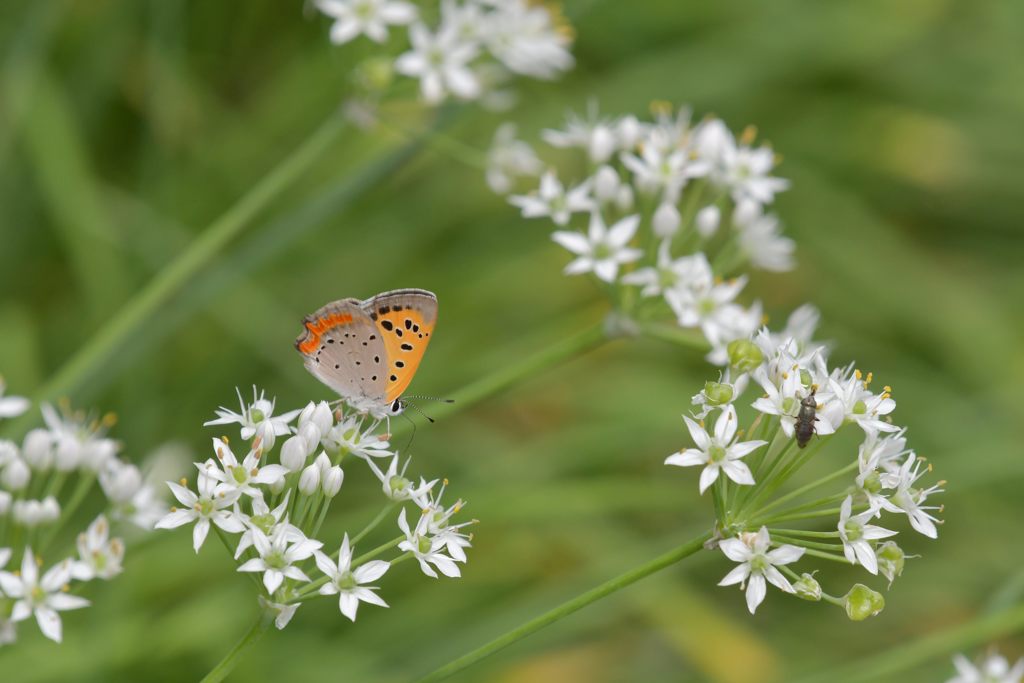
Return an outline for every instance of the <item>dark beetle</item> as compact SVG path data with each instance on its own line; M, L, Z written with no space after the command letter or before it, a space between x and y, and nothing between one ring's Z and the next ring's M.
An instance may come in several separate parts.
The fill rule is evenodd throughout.
M800 409L796 418L795 432L797 443L800 448L804 448L815 433L816 411L817 404L815 396L816 386L812 385L809 393L801 402Z

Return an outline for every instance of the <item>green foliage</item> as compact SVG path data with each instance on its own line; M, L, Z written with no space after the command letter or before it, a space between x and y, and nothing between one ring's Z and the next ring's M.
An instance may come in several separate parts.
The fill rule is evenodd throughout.
M786 681L832 669L856 677L856 662L892 646L1020 604L1024 397L1024 244L1021 233L1024 6L1010 2L715 2L593 0L568 5L578 33L578 68L558 84L524 83L520 106L501 117L472 107L408 125L436 127L481 150L501 120L513 117L528 137L595 97L609 114L644 110L654 98L692 104L698 115L714 111L736 129L752 122L786 159L778 172L794 182L777 207L798 248L799 269L787 275L761 274L752 285L776 320L805 300L819 304L838 361L853 358L895 392L899 420L949 483L940 541L902 533L909 560L879 616L853 624L839 611L776 595L751 619L738 592L713 586L727 569L720 556L705 552L484 661L453 681ZM0 8L0 367L12 393L30 394L56 373L145 284L320 125L350 89L346 75L364 50L331 48L324 23L302 12L302 3L41 0ZM115 353L66 391L76 405L116 411L129 460L173 439L205 455L213 408L234 401L234 386L261 385L285 407L328 397L291 348L301 317L329 299L415 285L437 291L442 307L436 338L412 389L442 397L599 323L602 297L585 282L560 275L566 256L549 241L547 223L528 223L486 189L480 170L390 130L369 134L348 127L301 180L271 202ZM388 610L366 610L352 626L327 599L303 607L285 632L272 632L238 665L236 680L404 681L421 675L582 591L706 531L711 521L692 484L660 463L687 440L680 416L709 374L697 352L654 341L616 341L415 434L414 450L423 471L449 476L480 522L464 581L424 582L411 562L395 567ZM246 631L258 612L250 586L213 547L193 557L187 532L157 536L128 551L125 575L106 585L91 584L93 608L64 615L66 642L58 647L26 627L16 648L0 648L3 681L189 681L203 676ZM981 646L981 640L930 640L898 680L932 682L949 673L948 648ZM328 519L327 531L360 528L377 510L366 506L349 518ZM1001 643L1008 656L1024 654L1020 633ZM353 496L370 481L351 476L341 494ZM892 676L891 657L874 670Z

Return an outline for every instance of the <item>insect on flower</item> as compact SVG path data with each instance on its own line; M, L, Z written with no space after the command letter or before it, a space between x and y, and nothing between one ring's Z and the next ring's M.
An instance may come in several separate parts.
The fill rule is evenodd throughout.
M797 441L797 445L801 448L805 447L815 433L815 423L819 420L816 416L817 402L815 396L817 385L812 385L809 393L801 402L799 411L796 420L795 433Z

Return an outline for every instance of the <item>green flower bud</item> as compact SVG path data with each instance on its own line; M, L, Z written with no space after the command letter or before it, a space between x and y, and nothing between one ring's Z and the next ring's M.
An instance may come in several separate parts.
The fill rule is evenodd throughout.
M800 578L792 584L797 596L805 600L812 601L820 601L822 593L820 585L810 573L803 573Z
M731 385L717 382L708 381L705 385L704 392L708 405L717 406L725 405L732 401L734 393Z
M749 340L741 339L732 341L728 344L727 349L730 366L741 372L749 372L760 366L764 359L763 353L755 343Z
M894 542L888 541L877 548L876 553L878 560L879 571L892 583L896 577L900 576L903 570L906 557L904 551Z
M844 604L848 617L855 621L862 621L881 612L885 603L883 596L879 593L862 584L855 584L844 597Z

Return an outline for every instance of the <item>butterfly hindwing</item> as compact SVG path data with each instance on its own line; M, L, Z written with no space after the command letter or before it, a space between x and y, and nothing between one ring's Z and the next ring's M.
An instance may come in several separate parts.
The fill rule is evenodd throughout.
M361 306L375 324L383 343L387 360L385 401L390 402L400 397L408 386L416 372L428 345L437 320L437 300L435 295L425 290L415 289L403 289L383 293L363 302Z
M384 401L391 371L388 365L388 354L385 341L377 325L356 298L331 302L304 319L304 332L295 340L295 346L303 356L306 368L322 382L346 399L367 399L380 403Z

